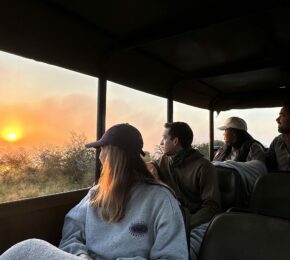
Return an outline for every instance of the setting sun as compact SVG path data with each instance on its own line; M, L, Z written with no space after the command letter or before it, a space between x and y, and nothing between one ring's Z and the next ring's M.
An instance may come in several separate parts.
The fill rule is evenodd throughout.
M17 137L17 136L14 132L10 132L9 134L8 132L7 138L11 141L15 141Z
M2 133L2 135L3 139L4 139L9 142L14 142L20 139L21 139L22 135L20 130L19 129L15 129L9 128L10 129L5 129Z

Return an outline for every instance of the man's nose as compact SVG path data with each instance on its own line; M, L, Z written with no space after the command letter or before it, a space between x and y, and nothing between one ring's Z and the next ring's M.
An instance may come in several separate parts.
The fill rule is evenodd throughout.
M280 123L280 115L276 120L277 123Z
M160 145L164 145L164 140L162 139L160 143Z

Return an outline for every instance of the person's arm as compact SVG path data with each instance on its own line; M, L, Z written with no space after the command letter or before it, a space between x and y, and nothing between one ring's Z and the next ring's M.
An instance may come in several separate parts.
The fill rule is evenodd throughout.
M220 201L220 194L218 186L218 181L214 166L209 162L208 164L204 164L200 167L199 172L199 177L197 181L199 186L201 201L201 205L200 209L193 214L190 214L190 223L191 229L201 224L209 222L215 215L221 212Z
M159 211L155 220L155 228L156 236L150 252L150 259L163 259L188 260L188 251L186 235L183 217L180 209L178 201L170 194L166 193L166 197L162 199L162 203L159 208Z
M146 166L149 171L153 177L157 180L161 179L160 178L159 174L158 169L159 168L157 164L152 161L147 163L146 162Z
M227 153L227 150L230 149L228 145L224 144L226 145L224 145L217 150L214 156L213 161L224 161Z
M263 161L264 162L266 161L264 147L263 149L262 145L256 142L254 142L250 147L250 149L248 155L246 159L246 161L257 160Z
M275 151L276 139L276 137L271 143L269 148L267 152L266 153L266 165L268 169L268 171L272 171L277 170L277 160Z
M82 200L79 204L69 211L65 218L64 224L62 232L62 238L60 242L59 248L71 254L79 256L84 257L84 255L88 256L88 251L86 246L85 231L85 225L87 208L89 205L90 195L90 191Z

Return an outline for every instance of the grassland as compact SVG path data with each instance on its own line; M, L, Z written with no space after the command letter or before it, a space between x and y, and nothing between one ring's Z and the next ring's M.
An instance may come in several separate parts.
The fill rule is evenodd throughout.
M69 143L61 147L49 146L39 147L33 150L26 150L22 148L18 148L13 150L2 150L0 154L0 202L10 201L56 193L65 191L78 189L91 186L94 182L95 162L95 151L84 148L84 144L87 142L85 137L81 135L72 134Z

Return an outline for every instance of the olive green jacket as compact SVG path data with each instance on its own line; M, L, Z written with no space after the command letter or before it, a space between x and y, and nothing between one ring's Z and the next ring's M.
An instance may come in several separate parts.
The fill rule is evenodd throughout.
M217 175L214 166L197 151L195 151L187 156L178 166L173 167L171 157L164 155L157 161L152 162L158 170L161 180L173 189L182 205L186 207L190 212L190 227L191 229L203 223L209 222L213 217L215 215L221 211L220 206L220 192L219 194Z

